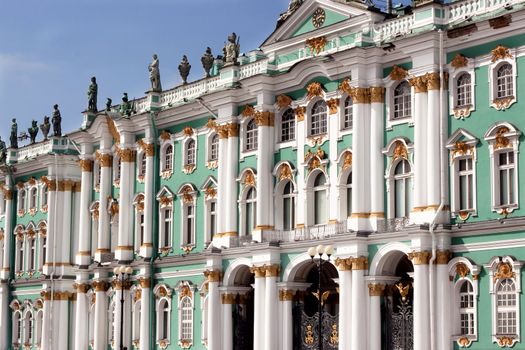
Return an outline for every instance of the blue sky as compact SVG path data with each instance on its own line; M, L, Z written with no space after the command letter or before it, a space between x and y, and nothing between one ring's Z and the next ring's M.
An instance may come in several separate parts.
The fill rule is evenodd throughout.
M83 0L5 1L0 6L0 136L5 140L9 137L11 117L18 118L19 131L28 129L33 118L40 123L45 115L51 116L53 103L59 104L63 120L63 132L70 132L79 128L82 120L81 112L87 107L87 90L91 76L96 76L99 87L98 101L99 109L103 107L107 96L119 103L123 91L128 93L130 98L143 96L150 86L147 67L154 52L159 55L162 86L167 89L181 83L177 68L183 54L187 55L192 65L189 81L201 78L203 73L199 59L209 45L215 55L220 54L228 34L234 31L240 36L241 51L246 52L258 47L273 30L279 14L287 8L289 0Z

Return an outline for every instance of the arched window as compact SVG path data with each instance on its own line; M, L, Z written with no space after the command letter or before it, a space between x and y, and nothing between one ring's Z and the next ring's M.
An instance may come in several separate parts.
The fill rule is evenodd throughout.
M350 217L352 212L352 175L351 171L348 175L346 183L346 213L347 217Z
M513 72L512 67L509 63L505 63L498 68L497 73L497 98L501 98L512 97L514 93L513 90Z
M12 340L13 344L15 344L20 345L21 343L22 337L21 339L22 333L22 323L21 312L17 311L13 313L12 324L12 332L13 330Z
M170 320L170 306L167 300L163 298L159 301L158 306L158 323L157 336L157 340L169 340Z
M185 165L195 165L195 150L196 152L195 145L195 141L194 139L190 139L187 143L186 146L186 150Z
M327 106L325 100L320 100L314 104L311 110L311 117L310 136L315 136L322 135L327 133Z
M28 250L29 257L28 258L28 270L35 271L36 269L36 240L35 236L31 237L28 236L27 240L29 245Z
M508 278L500 281L497 287L496 294L497 320L496 319L497 329L497 335L516 335L517 334L517 298L516 287L514 281Z
M395 208L394 212L396 218L408 217L411 207L411 170L410 165L407 160L402 159L396 166L394 172L394 192L395 196L394 203Z
M195 207L194 202L183 204L183 233L182 244L190 245L195 243L194 234L195 236Z
M187 296L184 296L180 302L180 332L179 336L182 341L191 343L193 338L193 307L191 299Z
M258 132L257 125L254 119L251 119L248 123L246 127L246 139L245 137L246 143L245 150L248 151L256 150L258 146Z
M18 203L18 207L19 211L21 211L25 212L26 193L25 189L21 189L19 190Z
M316 177L314 181L314 185L313 189L314 193L314 225L326 224L326 179L324 174L321 171Z
M168 145L165 149L164 156L164 171L169 171L173 170L173 147L172 145Z
M43 310L39 309L36 313L35 324L35 343L38 348L41 344L42 340L42 336L43 316Z
M141 307L141 300L136 301L133 306L132 323L132 339L134 343L135 343L140 340L140 329ZM137 292L136 290L135 293Z
M343 111L344 115L343 116L343 129L352 129L353 125L353 103L352 99L349 95L345 100L344 103L344 107Z
M170 247L172 246L171 242L172 230L172 208L166 208L162 210L161 211L161 217L162 221L161 232L161 239L162 237L161 247Z
M280 140L281 142L285 142L290 141L295 139L295 113L293 109L289 108L282 114L281 121L281 136Z
M28 311L25 313L24 320L24 344L32 344L33 336L33 321L32 312Z
M48 187L47 185L43 185L41 191L41 206L42 208L46 208L48 204Z
M475 313L474 300L475 296L473 287L470 281L464 280L461 285L459 291L459 304L460 326L461 335L468 336L468 335L472 336L476 334L475 331Z
M287 182L284 186L282 198L283 202L283 230L293 230L295 227L295 196L293 192L293 186L291 181L287 181Z
M395 120L399 119L408 118L411 116L411 89L408 82L404 81L397 85L397 86L394 90L394 112L393 119Z
M139 172L138 170L139 176L145 176L146 172L146 160L147 162L146 152L144 152L140 155L139 168Z
M219 144L219 136L218 134L214 134L212 137L211 141L210 150L210 161L214 161L218 160Z
M37 189L36 187L32 187L30 190L29 195L29 208L32 209L36 208L37 202Z
M463 73L457 80L457 107L464 107L472 105L471 79L471 75L468 73Z
M253 187L249 187L246 191L244 217L245 224L244 229L245 235L250 235L255 227L256 225L256 204L257 206L256 199L256 189Z

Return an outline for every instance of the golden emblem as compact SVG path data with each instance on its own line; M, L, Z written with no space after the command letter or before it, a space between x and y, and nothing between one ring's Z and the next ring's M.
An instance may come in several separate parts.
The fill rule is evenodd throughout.
M318 54L323 51L327 42L326 38L323 35L322 37L318 37L312 38L306 40L306 44L310 49L311 53L315 55Z
M276 102L280 110L281 109L291 106L292 100L289 96L285 95L280 95L276 98Z
M405 285L401 282L397 283L399 284L395 284L395 286L398 290L402 298L402 301L405 302L409 293L410 287L410 283L409 283L406 285Z
M317 82L313 82L309 84L306 89L307 91L307 99L309 100L316 96L319 97L323 96L323 89L321 83Z
M468 59L464 56L459 53L457 53L453 60L451 62L451 66L457 69L460 68L467 66L468 62Z
M408 74L408 71L400 66L394 65L392 68L392 70L389 75L390 79L393 80L398 81L404 79L405 79Z
M507 58L513 58L513 57L510 53L510 52L508 48L501 45L498 45L496 48L491 51L492 55L492 59L491 62L493 63L499 60Z

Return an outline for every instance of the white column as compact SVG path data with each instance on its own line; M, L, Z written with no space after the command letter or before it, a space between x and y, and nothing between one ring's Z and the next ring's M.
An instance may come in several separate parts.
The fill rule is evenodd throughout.
M76 284L77 294L75 313L75 323L74 346L74 350L84 350L88 349L89 341L88 327L86 324L87 319L86 318L89 312L88 307L88 298L86 294L89 288L89 284L81 283L80 282Z
M297 189L296 220L296 228L300 229L304 228L306 221L306 197L305 186L306 188L305 179L305 168L301 164L304 160L304 156L305 154L303 145L306 145L305 126L305 110L303 106L296 109L296 128L297 146L297 175L295 178L297 185L296 191Z
M220 350L221 348L221 304L219 288L220 274L220 270L207 270L204 275L208 278L208 350Z
M352 264L352 258L340 259L342 258L336 260L336 266L338 267L339 281L339 300L341 301L339 304L339 323L338 327L339 331L339 349L350 349L351 343L351 338L352 330L351 326L352 322L351 314L352 308Z
M352 259L352 284L351 307L351 332L352 336L350 349L357 350L366 349L366 336L356 336L358 335L366 335L367 331L366 312L367 314L364 274L367 268L367 257L358 257Z
M133 225L132 204L133 198L134 178L135 151L129 148L123 148L119 150L121 166L119 201L119 213L118 236L118 245L115 254L115 258L119 261L129 261L133 260L133 234L132 229Z
M384 293L385 285L377 283L372 283L368 285L369 291L370 300L369 307L369 337L368 350L381 350L381 298Z
M429 264L430 252L424 251L422 252L409 253L409 257L412 261L414 268L414 288L413 311L413 318L414 330L413 334L414 344L414 350L428 350L430 347L430 312L429 304L430 300L429 295Z
M150 306L151 284L151 278L141 278L139 280L141 288L141 303L140 326L140 339L139 350L150 350L150 339L151 335L150 326Z
M91 226L91 217L89 208L91 203L93 171L93 160L85 158L80 160L80 167L82 171L81 180L80 206L79 211L80 217L78 231L79 238L78 243L78 248L76 256L76 264L80 266L86 266L90 264L91 260L90 232Z
M9 345L9 339L11 338L8 331L10 328L10 322L12 313L9 307L9 287L7 283L0 282L0 350L7 350Z
M281 350L293 350L293 317L292 315L293 299L295 292L294 290L281 290L279 295L282 306L282 314L281 321L282 319L281 340Z
M384 218L384 158L382 153L384 134L384 87L370 87L371 97L370 141L370 199L371 221L374 229L377 229L376 221Z
M278 264L266 266L265 298L264 335L265 342L264 347L265 350L274 350L278 349L278 337L276 336L278 333L278 322L275 321L278 319L278 298L277 281L280 270L280 265Z
M238 174L237 173L239 158L238 154L239 126L235 123L230 123L228 126L228 157L226 173L226 214L227 214L224 234L228 236L237 236L237 219L238 209L237 200L238 198L237 183L236 179Z
M227 195L227 176L226 172L228 159L228 132L226 126L218 126L219 142L218 167L217 172L218 170L217 207L217 233L221 234L226 231L226 213L227 205L226 201Z
M9 176L7 182L4 188L5 207L4 230L4 234L3 261L1 262L2 268L0 275L1 279L7 280L10 276L10 269L11 253L12 249L11 245L13 241L14 243L13 236L13 190L12 192Z
M414 134L414 182L413 207L412 220L416 223L424 223L424 211L428 205L427 200L427 153L426 149L427 127L428 112L427 105L428 98L426 80L425 76L420 76L410 80L411 85L414 86L415 94L415 99Z
M114 330L113 338L115 346L115 349L120 349L120 336L121 332L120 327L121 322L120 322L122 315L123 309L121 305L121 300L123 296L123 289L116 285L114 299L115 311L113 319L113 332ZM125 345L125 340L124 343Z
M60 249L57 244L57 261L55 262L69 263L71 259L71 245L72 217L73 213L72 208L72 199L74 182L70 180L65 180L60 182L59 183L59 188L57 194L58 202L60 210L57 214L57 218L59 219L57 226L61 227L60 231L57 232L56 238L58 243L60 243Z
M57 213L58 207L57 199L58 195L57 188L57 184L54 179L48 182L48 211L48 228L46 238L46 247L47 245L45 261L46 262L43 268L45 274L51 274L51 266L54 261L55 256L54 255L55 244L54 244L59 228L58 220L60 212L59 210ZM59 247L57 244L57 248Z
M155 199L154 186L155 177L154 176L154 167L155 143L144 143L144 150L146 157L146 166L144 188L144 238L140 248L140 254L142 257L149 258L152 256L153 243L153 204Z
M100 188L99 214L98 244L95 256L95 261L101 261L102 254L110 252L110 226L108 210L108 202L107 198L111 195L111 188L112 184L111 181L112 173L111 175L112 155L104 153L99 155L100 169L101 174L99 188Z
M257 204L256 209L257 225L256 229L263 230L273 230L273 224L272 216L273 210L273 178L272 174L274 139L274 113L266 111L264 112L257 112L258 116L256 120L258 127L257 169L257 180L256 184L257 194Z
M107 298L106 293L108 286L107 282L101 281L96 281L92 283L95 290L95 311L94 318L95 316L94 324L98 326L94 330L94 350L108 350L108 332L109 332L107 319L108 315L108 302Z
M60 292L55 290L51 296L51 292L47 291L44 298L43 319L42 346L42 350L67 350L69 343L69 323L68 300L69 294L66 292ZM51 301L51 297L53 297L53 301Z
M434 210L436 210L440 202L440 141L439 143L440 132L439 127L440 123L439 102L439 73L431 73L427 75L428 98L427 111L427 133L426 137L427 145L426 166L427 170L427 205L433 206Z
M229 293L224 293L222 296L223 335L222 334L223 345L222 350L233 350L233 327L232 306L235 302L235 294Z
M437 251L436 267L436 281L435 279L436 300L435 304L436 322L435 326L436 332L436 350L449 350L451 347L452 325L454 321L450 311L451 300L453 300L453 295L450 294L451 284L448 274L448 263L451 255L448 250Z
M338 221L340 212L339 207L340 198L339 197L340 192L339 190L338 171L339 167L330 165L328 174L330 183L329 196L329 210L328 223L335 223ZM337 138L339 126L339 121L338 123L340 109L337 107L332 115L332 108L329 108L328 125L329 149L329 154L330 164L336 164L339 155L338 148L338 138ZM339 100L334 99L329 101L329 105L331 103L339 105ZM343 219L347 219L346 212Z
M353 103L353 125L352 148L353 155L352 160L352 213L350 221L350 228L355 231L370 230L369 219L369 209L366 202L369 195L367 192L369 187L366 186L367 181L368 165L371 159L367 158L369 137L367 133L367 113L370 101L368 88L355 88L352 95Z
M264 328L265 324L264 320L265 312L265 289L266 285L265 276L265 267L257 267L255 266L251 268L251 272L255 274L254 293L254 335L253 339L254 343L254 350L261 350L265 349L265 337Z

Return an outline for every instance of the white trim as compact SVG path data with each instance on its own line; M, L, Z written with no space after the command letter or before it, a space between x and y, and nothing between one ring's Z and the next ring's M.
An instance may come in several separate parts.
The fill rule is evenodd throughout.
M388 77L384 79L386 108L386 130L391 130L393 126L408 123L410 126L414 124L415 108L415 92L414 88L410 86L408 79L398 80L400 81L392 80ZM402 82L405 82L409 85L411 93L411 113L410 117L403 118L399 119L394 119L394 91Z
M488 72L489 96L489 106L494 108L497 110L507 109L508 108L517 101L518 88L517 83L517 74L516 51L515 47L508 49L512 56L512 58L503 58L489 64L488 68ZM499 68L503 65L507 63L511 65L512 69L512 73L513 91L512 99L502 107L498 107L495 102L497 99L497 73Z

